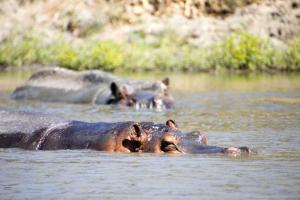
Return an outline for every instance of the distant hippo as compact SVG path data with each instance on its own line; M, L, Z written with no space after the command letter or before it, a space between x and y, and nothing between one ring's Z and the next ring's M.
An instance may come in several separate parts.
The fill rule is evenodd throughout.
M32 75L31 77L23 86L19 87L12 93L11 97L18 100L36 100L52 102L83 103L106 104L119 104L128 106L132 106L138 109L143 108L150 108L161 110L161 109L170 108L173 106L173 99L169 92L169 79L167 78L162 81L153 82L147 81L129 80L117 77L105 72L98 70L91 70L80 72L59 68L53 68L40 71Z
M21 112L14 112L2 110L0 113L0 148L22 148L32 150L46 150L69 149L92 149L101 151L120 152L138 152L161 153L187 153L210 154L227 154L236 155L253 153L254 151L247 147L234 147L226 148L207 145L207 139L206 135L199 132L182 133L177 127L173 120L169 120L164 124L157 124L150 122L128 122L106 123L105 122L91 123L76 121L68 121L54 117L50 117L44 114Z

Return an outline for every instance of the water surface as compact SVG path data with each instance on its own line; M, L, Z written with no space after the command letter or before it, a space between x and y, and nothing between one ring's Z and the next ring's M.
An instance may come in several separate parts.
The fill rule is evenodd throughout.
M88 122L105 121L122 121L126 120L143 121L153 121L163 123L168 119L174 119L182 130L202 130L207 132L210 144L224 146L240 146L245 145L254 148L260 153L256 156L244 157L234 157L207 155L184 155L178 156L147 154L130 154L98 152L89 150L28 151L17 149L0 149L0 199L154 199L299 199L300 191L300 75L296 74L284 75L229 75L219 74L215 75L207 74L120 74L132 78L154 80L163 78L167 76L171 78L171 89L176 100L176 109L160 112L146 110L137 112L133 109L107 106L54 103L49 103L33 101L16 101L9 98L11 91L27 79L31 73L0 73L0 107L8 109L50 113L69 119L83 120Z

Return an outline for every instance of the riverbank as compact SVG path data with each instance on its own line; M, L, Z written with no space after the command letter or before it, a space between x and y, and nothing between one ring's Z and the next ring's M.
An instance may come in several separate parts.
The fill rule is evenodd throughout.
M118 43L111 41L102 41L98 42L90 41L86 41L82 43L70 43L61 38L57 38L49 44L45 44L43 38L28 36L22 37L16 42L14 37L2 43L0 47L0 63L3 69L7 66L17 66L38 64L43 65L56 65L67 68L76 70L95 69L102 69L108 71L124 70L125 71L207 71L223 70L238 71L300 71L300 39L296 39L291 41L286 49L280 50L273 48L270 42L259 37L248 33L240 31L232 34L225 38L221 43L205 48L200 48L189 45L185 40L169 32L165 32L158 40L150 44L145 43L141 35L137 35L135 40L130 43Z
M0 31L0 70L10 66L17 66L37 64L42 65L55 65L76 70L93 69L101 69L109 71L239 71L300 71L300 5L298 1L289 0L285 1L281 0L241 1L237 4L232 1L214 1L192 0L188 5L186 1L157 3L146 1L124 4L116 2L104 2L88 1L84 3L77 1L71 4L61 3L55 0L42 2L30 1L21 1L24 3L1 2L2 11L0 15L0 20L4 25L4 29Z

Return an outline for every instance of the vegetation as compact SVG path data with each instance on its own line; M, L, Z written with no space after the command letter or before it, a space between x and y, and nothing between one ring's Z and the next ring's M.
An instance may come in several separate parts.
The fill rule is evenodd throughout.
M263 70L272 67L272 59L274 52L272 52L272 48L268 42L256 36L252 35L248 33L238 31L227 37L223 43L217 46L213 52L214 58L212 59L213 65L219 68L223 68L237 70Z
M137 32L132 34L132 40L124 44L121 44L110 41L89 41L73 43L67 41L59 37L47 43L43 38L30 36L17 37L13 37L4 41L0 45L0 65L5 66L11 65L15 66L19 66L37 63L46 65L53 64L63 67L77 70L92 69L102 69L111 71L116 70L130 70L134 71L153 70L189 70L193 71L214 70L251 70L249 71L274 69L300 71L300 38L291 41L287 49L282 51L272 48L270 42L248 33L242 31L238 31L227 37L219 44L206 49L200 49L191 45L184 39L174 34L174 32L167 30L152 40L147 42L146 35L142 32Z
M286 52L285 51L285 56L284 58L286 66L285 65L286 69L295 70L300 70L300 38L299 38L292 41L291 42Z

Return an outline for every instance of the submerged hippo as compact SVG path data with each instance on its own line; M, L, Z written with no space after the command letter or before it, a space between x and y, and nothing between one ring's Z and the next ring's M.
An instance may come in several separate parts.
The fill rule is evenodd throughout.
M0 148L21 148L31 150L47 150L70 149L92 149L101 151L118 152L134 152L139 151L140 147L146 136L139 124L132 122L108 123L103 122L97 123L91 123L76 121L68 121L55 117L42 114L23 112L13 112L2 110L0 113Z
M62 119L41 114L22 112L14 112L2 110L0 113L0 148L22 148L32 150L46 150L69 149L92 149L101 151L120 152L139 152L162 153L174 153L223 154L249 154L254 152L249 147L234 147L226 148L207 145L207 138L204 134L197 132L184 133L179 130L173 120L169 120L164 124L157 124L150 122L128 122L106 123L105 122L91 123L76 121L67 121Z
M169 92L169 79L167 78L162 81L153 82L147 81L128 80L123 78L116 77L109 73L98 70L91 70L80 72L59 68L54 68L50 69L46 69L33 74L31 77L23 86L19 87L12 93L11 97L18 100L36 100L52 102L83 103L106 104L119 104L136 107L137 109L142 108L151 108L158 109L171 108L173 105L173 99Z

